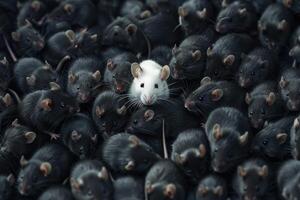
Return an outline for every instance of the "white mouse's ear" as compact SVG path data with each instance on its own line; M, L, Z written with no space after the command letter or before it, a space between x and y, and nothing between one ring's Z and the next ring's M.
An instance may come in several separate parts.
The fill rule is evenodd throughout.
M132 63L131 67L131 71L132 75L134 78L138 78L142 73L143 71L139 64L137 63Z
M166 80L169 78L170 73L170 69L168 65L167 65L163 66L163 67L161 71L160 76L161 80L165 81Z

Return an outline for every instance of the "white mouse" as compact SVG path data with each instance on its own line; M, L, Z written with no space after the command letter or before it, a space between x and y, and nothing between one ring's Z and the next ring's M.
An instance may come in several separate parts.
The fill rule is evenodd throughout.
M134 62L131 66L131 72L134 78L129 91L129 94L131 101L146 105L151 105L155 103L160 100L165 100L169 98L169 92L170 94L169 88L167 82L168 77L169 79L170 71L169 66L165 65L163 67L154 61L152 60L145 60L139 64Z

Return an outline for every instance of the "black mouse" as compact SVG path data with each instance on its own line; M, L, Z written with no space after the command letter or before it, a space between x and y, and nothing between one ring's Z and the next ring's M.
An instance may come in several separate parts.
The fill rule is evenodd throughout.
M28 20L35 23L38 23L47 12L49 8L44 2L40 0L35 0L37 1L29 1L23 4L21 8L17 17L17 23L18 27L20 27L26 24L26 20Z
M145 192L147 196L146 199L151 200L172 200L170 199L177 200L183 200L186 195L185 187L186 188L184 176L176 165L172 161L168 160L164 160L159 162L152 166L152 167L148 172L145 179Z
M300 28L298 27L297 27L292 34L289 40L289 46L290 48L289 55L293 60L293 67L298 67L300 62Z
M127 174L132 174L141 175L146 174L153 164L157 162L160 158L152 149L150 146L136 136L125 133L120 133L110 137L103 146L103 154L102 152L103 159L110 169L116 173Z
M234 108L228 107L220 107L222 108L215 109L209 116L205 125L206 129L206 133L210 144L211 160L211 164L214 171L219 173L223 173L227 172L231 170L248 156L249 156L252 134L249 123L247 117L243 115L240 111Z
M114 134L124 131L126 125L129 119L128 120L129 115L129 111L127 108L126 104L125 104L120 100L122 100L121 96L117 94L112 91L103 91L105 92L99 94L95 100L93 105L92 114L93 120L98 129L98 131L104 135L104 137L108 137Z
M73 158L71 154L67 149L60 145L54 144L46 145L41 148L32 156L30 160L26 160L23 156L20 161L22 168L18 176L17 185L18 190L21 195L26 196L34 196L38 195L50 186L52 186L61 182L66 178L71 167L73 162Z
M225 79L226 80L232 80L236 73L241 62L241 57L243 53L246 54L254 48L255 42L248 35L244 34L231 33L221 37L210 47L207 50L207 54L206 75L215 80Z
M40 61L40 60L33 57L29 57L25 58L19 59L14 68L14 72L16 83L18 87L22 92L23 94L27 94L34 91L39 90L46 89L50 89L49 84L51 82L55 82L58 80L58 76L56 72L48 63L44 63Z
M16 181L14 175L12 174L10 174L6 176L2 175L0 177L0 191L1 199L3 200L7 200L11 199L14 191L15 181Z
M259 47L260 48L256 48L248 54L242 57L242 62L239 68L237 75L237 80L240 86L247 89L251 88L267 80L274 80L277 76L278 60L274 52L268 49Z
M278 90L277 83L272 81L267 81L260 84L255 87L250 93L246 93L245 100L248 105L248 117L250 120L252 127L259 130L263 128L264 124L274 120L278 119L283 116L285 112L285 108L284 103Z
M293 124L294 118L295 117L284 117L284 118L277 120L279 121L272 122L265 126L261 131L256 134L253 140L252 148L254 152L261 156L263 156L267 158L279 160L285 160L291 157L290 136L290 130Z
M141 179L141 178L130 176L123 176L125 177L121 177L115 180L114 185L114 195L113 200L138 200L144 200L144 180Z
M39 196L38 200L74 200L74 199L70 190L69 191L66 187L60 186L53 186L55 187L51 187L44 192Z
M97 148L99 142L100 143L101 142L101 138L97 131L95 126L92 120L89 116L79 113L81 114L77 114L73 115L65 120L64 121L61 126L60 131L59 131L62 136L62 140L65 146L66 145L69 149L69 150L81 159L83 159L88 158L93 156Z
M224 106L228 106L235 107L239 109L244 110L246 107L245 103L243 99L245 95L245 93L236 83L227 81L213 81L208 77L204 77L201 81L201 86L196 89L186 98L185 103L185 108L189 111L197 114L207 118L212 111L217 108Z
M209 144L204 130L200 129L190 129L180 133L177 138L172 145L172 151L171 158L183 171L188 177L190 182L194 183L198 183L200 179L204 177L208 172L210 163L210 159Z
M245 1L234 1L221 10L217 16L215 28L218 33L224 34L234 32L253 32L255 31L257 26L258 14L254 6L251 2Z
M162 66L163 66L170 62L172 58L172 50L169 46L165 45L159 45L155 47L154 47L151 52L150 57L151 60L153 60Z
M109 172L104 165L100 162L96 160L86 160L77 163L73 168L71 172L70 179L70 183L73 195L77 199L82 200L99 199L108 200L112 199L113 191L113 184Z
M214 174L210 175L208 175L200 181L197 187L195 196L195 200L222 200L227 198L228 194L228 187L225 179L222 177L218 175Z

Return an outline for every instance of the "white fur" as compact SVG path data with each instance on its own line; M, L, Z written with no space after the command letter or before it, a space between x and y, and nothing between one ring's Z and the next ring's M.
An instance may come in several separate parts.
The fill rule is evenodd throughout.
M164 99L164 100L169 98L169 90L168 86L167 81L163 80L161 80L160 75L162 68L159 64L151 60L146 60L139 64L143 71L141 75L137 78L134 78L129 92L131 100L140 102L145 105L151 105L155 103L155 102L159 100ZM140 87L143 82L144 84L144 88ZM158 84L158 88L155 88L155 84Z

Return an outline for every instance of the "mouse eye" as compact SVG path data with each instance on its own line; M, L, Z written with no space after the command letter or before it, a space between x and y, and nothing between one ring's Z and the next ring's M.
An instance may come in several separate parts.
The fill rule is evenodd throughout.
M157 89L158 88L158 84L156 84L153 86Z
M286 96L289 97L289 93L287 93Z
M253 116L253 112L251 112L250 111L249 116Z
M77 91L78 90L81 88L77 87Z
M134 125L135 123L135 126L138 122L139 121L135 119L133 122Z
M266 146L268 143L267 139L266 141L265 139L263 142L263 146L264 144Z
M200 96L199 99L199 101L203 101L204 97L202 96Z
M144 83L141 83L140 87L143 88L144 88Z
M246 191L247 191L247 186L244 186L243 190Z

